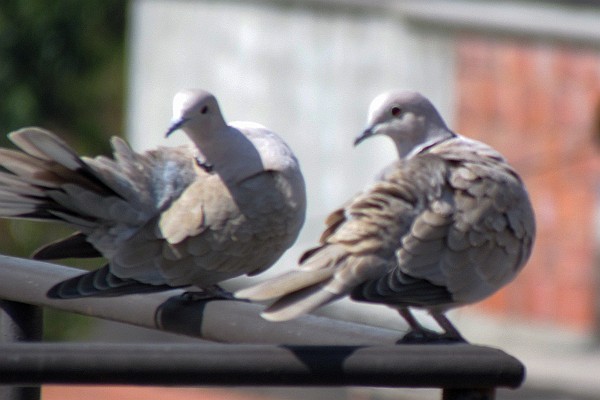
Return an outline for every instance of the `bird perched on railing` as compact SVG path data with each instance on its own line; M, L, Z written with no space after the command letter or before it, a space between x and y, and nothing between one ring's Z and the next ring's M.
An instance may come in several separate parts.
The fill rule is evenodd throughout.
M319 246L304 253L297 269L235 293L236 297L254 300L278 299L262 313L266 319L277 321L294 318L344 296L360 301L386 304L397 309L412 329L405 339L463 339L444 314L448 309L485 299L516 277L530 255L535 235L534 214L522 180L499 153L487 145L461 136L451 131L430 101L419 93L408 91L392 91L376 97L370 105L367 129L356 139L355 144L375 135L385 135L393 139L400 159L384 169L375 183L329 216ZM426 308L445 332L439 336L421 326L411 313L409 307Z
M25 128L9 134L9 138L21 151L0 149L0 164L8 171L0 173L0 217L63 221L78 230L72 236L43 247L34 254L35 259L53 259L69 257L105 257L108 261L105 267L57 284L47 293L52 298L71 298L90 296L108 296L157 291L193 285L205 290L207 295L218 292L216 285L223 280L245 274L256 274L270 267L296 239L305 217L305 187L297 159L281 138L261 125L249 122L225 123L215 96L203 90L183 90L174 97L174 118L167 135L178 129L182 129L193 143L177 147L162 147L140 154L133 152L121 138L113 137L114 159L101 156L92 158L78 156L73 149L52 133L38 128Z

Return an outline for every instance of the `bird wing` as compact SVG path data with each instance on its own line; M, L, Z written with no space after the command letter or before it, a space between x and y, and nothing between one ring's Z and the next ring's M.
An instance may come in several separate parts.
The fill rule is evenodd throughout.
M123 278L152 279L146 283L158 284L167 283L174 286L192 284L203 287L246 273L257 273L272 265L297 237L299 220L296 206L291 206L286 189L287 181L278 172L264 171L235 184L226 184L218 174L207 174L199 177L155 219L120 246L111 259L112 272Z
M387 293L388 300L423 306L471 303L485 298L513 279L529 257L535 232L533 211L521 180L500 155L486 145L459 137L440 144L430 149L419 157L426 159L435 158L444 178L427 192L426 186L422 187L429 199L413 220L409 230L402 236L401 245L396 249L397 268L377 283L368 287ZM417 297L406 293L410 286L406 284L407 277L425 281L429 284L429 288L420 290Z
M453 222L449 227L444 254L440 264L442 279L457 303L468 303L480 300L488 296L513 279L524 265L530 255L535 235L535 224L534 213L526 190L520 178L498 153L482 143L459 137L435 148L434 153L445 159L449 166L448 171L447 186L453 194L454 207Z

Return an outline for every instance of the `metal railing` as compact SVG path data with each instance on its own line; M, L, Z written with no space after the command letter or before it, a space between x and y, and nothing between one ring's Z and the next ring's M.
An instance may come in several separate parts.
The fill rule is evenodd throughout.
M518 360L498 349L466 344L398 345L402 332L314 316L306 316L290 322L271 323L258 316L263 306L237 301L190 301L180 296L181 291L110 298L94 298L71 300L53 300L46 297L46 291L57 282L81 273L80 270L29 260L0 256L0 284L2 340L0 347L0 385L31 386L24 389L3 387L5 399L39 399L39 390L32 386L49 383L79 384L84 383L189 386L222 385L279 386L283 385L308 386L338 386L342 385L387 387L442 388L443 399L493 399L497 387L518 388L524 380L524 367ZM40 338L41 314L37 306L44 306L199 338L222 343L172 344L45 343L32 341Z

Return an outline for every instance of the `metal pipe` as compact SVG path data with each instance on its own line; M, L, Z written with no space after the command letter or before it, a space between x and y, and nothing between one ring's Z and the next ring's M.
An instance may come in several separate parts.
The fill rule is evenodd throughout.
M86 298L69 300L49 299L46 295L47 290L58 282L83 272L80 270L43 262L0 255L0 298L42 306L47 306L63 310L165 331L222 342L245 343L328 344L366 345L373 344L394 344L403 337L404 332L313 316L305 316L293 321L277 323L268 322L259 316L262 306L239 301L191 301L181 297L181 290L158 293L107 298Z
M389 387L411 387L479 390L500 387L518 387L524 379L524 367L519 361L499 350L465 344L447 345L346 346L300 346L197 344L97 344L75 343L18 343L0 346L0 384L35 384L46 383L89 384L101 382L107 384L164 385L252 385L297 385L328 386L351 385Z
M465 389L453 389L444 389L442 393L442 400L495 400L495 388Z

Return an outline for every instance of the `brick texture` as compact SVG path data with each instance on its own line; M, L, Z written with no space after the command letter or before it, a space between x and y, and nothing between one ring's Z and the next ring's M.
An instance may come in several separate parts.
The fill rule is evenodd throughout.
M208 388L179 388L157 387L123 386L99 385L42 385L41 398L44 400L79 400L88 399L111 400L145 400L149 399L156 400L275 400L276 397L265 395L258 393L251 393L246 389L240 388L230 389Z
M532 258L519 277L505 289L475 308L483 311L563 326L576 331L592 333L596 326L598 290L596 256L596 221L600 216L599 188L600 166L598 114L600 110L600 50L573 47L549 43L464 35L457 39L456 130L464 135L482 140L500 150L524 178L533 202L538 224L537 239Z

